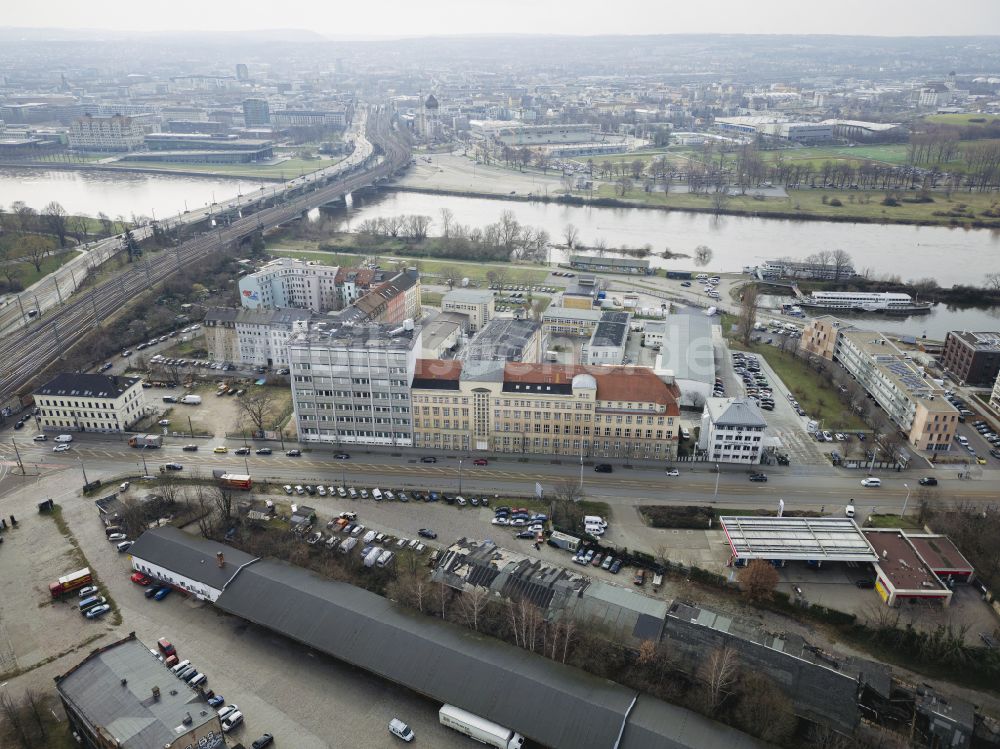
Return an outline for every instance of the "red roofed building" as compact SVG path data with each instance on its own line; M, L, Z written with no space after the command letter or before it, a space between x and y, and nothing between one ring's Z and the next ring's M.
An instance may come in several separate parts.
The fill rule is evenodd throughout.
M427 448L512 453L534 453L630 459L671 459L675 458L679 425L678 386L663 381L647 368L460 361L418 360L412 387L414 446Z

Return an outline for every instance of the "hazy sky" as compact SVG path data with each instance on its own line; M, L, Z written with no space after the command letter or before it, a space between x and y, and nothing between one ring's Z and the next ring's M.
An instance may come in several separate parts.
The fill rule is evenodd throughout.
M372 3L353 0L214 0L163 0L151 3L134 0L51 0L39 3L10 0L3 3L0 26L104 28L119 30L233 30L301 27L336 37L503 33L613 34L702 33L822 33L876 35L927 35L1000 34L1000 0L819 0L636 0L612 4L604 0L381 0Z

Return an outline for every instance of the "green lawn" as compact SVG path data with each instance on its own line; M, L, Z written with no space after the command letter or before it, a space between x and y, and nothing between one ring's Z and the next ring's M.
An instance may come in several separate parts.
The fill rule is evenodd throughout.
M793 355L766 344L753 344L747 349L763 357L811 417L821 421L824 429L852 431L865 430L866 426L840 399L838 394L824 385L817 374L802 360ZM744 348L741 346L733 344L733 348Z
M22 262L17 264L20 271L18 277L19 283L26 289L49 274L56 270L76 256L76 252L70 251L54 255L45 256L40 265L40 271L36 270L35 266L29 262ZM82 276L82 272L77 277L78 283Z
M995 193L955 192L949 199L943 192L932 193L933 203L905 203L890 207L881 204L885 192L821 190L788 190L788 197L757 200L750 195L730 197L725 202L724 211L750 215L777 214L809 218L873 221L882 223L909 222L963 226L978 221L992 222L998 219L982 215L984 211L992 210L1000 201ZM683 209L713 210L711 195L682 193L645 193L640 186L625 195L624 199L649 205ZM619 198L613 184L602 184L597 192L600 197ZM962 206L966 207L955 215L937 216L933 214L954 212ZM829 203L835 198L841 202L840 207Z
M444 293L429 292L421 290L421 304L434 307L440 307Z
M113 163L114 167L148 169L167 172L177 171L182 172L196 172L221 176L286 180L331 166L339 162L341 158L327 159L323 158L308 160L293 158L276 165L183 163L184 162L163 163L123 160Z

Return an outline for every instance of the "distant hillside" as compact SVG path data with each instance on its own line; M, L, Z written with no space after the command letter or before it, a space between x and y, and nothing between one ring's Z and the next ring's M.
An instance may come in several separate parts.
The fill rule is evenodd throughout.
M265 43L285 42L308 43L329 41L325 36L310 30L301 29L246 30L229 32L223 31L192 31L170 30L151 32L121 31L102 29L34 28L0 27L0 42L45 42L78 41L85 39L90 41L109 40L133 40L140 38L152 41L217 44Z

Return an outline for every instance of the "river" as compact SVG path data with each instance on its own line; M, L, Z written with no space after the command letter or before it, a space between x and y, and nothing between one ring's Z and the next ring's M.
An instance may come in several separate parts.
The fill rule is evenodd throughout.
M448 207L460 223L480 227L496 221L504 210L513 211L521 223L544 229L558 242L567 222L579 227L581 243L592 245L602 238L610 246L640 247L649 242L657 253L665 248L693 255L696 247L703 244L712 248L712 259L703 269L709 272L740 272L744 266L783 256L802 258L817 251L841 248L852 254L857 271L869 270L875 275L898 275L904 280L933 277L942 285L981 284L985 273L1000 272L1000 232L907 226L777 220L636 209L565 206L553 203L504 201L404 192L389 192L362 199L356 197L346 215L348 229L368 218L401 214L421 214L433 217L432 234L440 227L440 208ZM119 172L1 168L0 173L0 207L21 200L38 209L55 199L70 212L94 216L101 211L112 217L155 214L159 219L255 188L252 181L226 178ZM900 333L941 339L947 330L995 330L1000 328L1000 309L953 309L938 304L930 314L905 318L878 316L854 319L855 324ZM693 257L667 260L654 256L649 259L656 268L696 269ZM565 258L556 250L552 260Z
M363 200L356 199L349 215L349 226L369 218L402 214L420 214L432 217L431 234L440 228L440 208L449 207L457 222L479 228L496 221L504 210L511 210L521 223L547 230L555 242L562 242L563 227L572 222L579 230L581 243L592 246L602 238L610 247L641 247L649 243L657 254L666 248L693 256L668 260L653 255L650 259L654 268L695 269L693 257L696 246L706 245L712 249L712 259L701 271L740 272L744 266L785 256L800 259L822 250L844 249L852 256L857 272L868 270L875 275L899 275L904 281L933 276L942 287L962 283L980 285L986 272L1000 271L1000 231L929 227L780 220L639 209L570 206L539 202L514 202L407 192L390 192Z
M259 188L258 184L244 179L87 170L51 170L19 167L15 168L0 168L0 207L6 210L14 201L21 201L40 211L51 201L58 201L70 214L96 216L100 211L111 217L141 215L163 219L188 209L203 208L215 200L219 201L236 196L240 190Z

